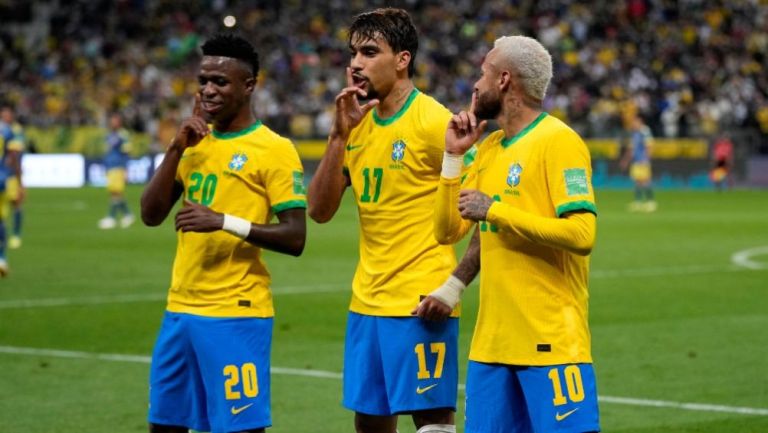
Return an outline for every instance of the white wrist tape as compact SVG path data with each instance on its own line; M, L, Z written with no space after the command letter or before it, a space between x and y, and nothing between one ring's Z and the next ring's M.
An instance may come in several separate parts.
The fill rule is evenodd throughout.
M444 152L441 176L447 179L452 179L457 178L461 175L461 171L463 162L463 155L455 155Z
M452 275L450 275L444 284L429 294L429 295L436 298L453 309L459 302L462 294L466 286L461 280Z
M225 231L242 239L247 238L250 233L251 229L251 223L244 219L228 214L224 214L224 220L222 228Z

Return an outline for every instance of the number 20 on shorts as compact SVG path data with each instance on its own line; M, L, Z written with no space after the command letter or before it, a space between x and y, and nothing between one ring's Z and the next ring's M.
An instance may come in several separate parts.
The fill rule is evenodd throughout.
M241 366L233 365L226 365L223 370L223 375L227 378L224 384L225 388L225 395L227 400L236 400L241 398L241 395L245 395L245 397L252 398L257 396L259 392L256 366L252 363L245 363Z

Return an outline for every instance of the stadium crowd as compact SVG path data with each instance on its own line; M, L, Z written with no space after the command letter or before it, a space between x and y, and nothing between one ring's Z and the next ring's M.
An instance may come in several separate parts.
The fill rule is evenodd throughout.
M555 56L555 78L545 103L546 110L565 120L586 137L615 137L633 114L642 114L657 137L711 137L722 129L751 128L759 133L764 146L768 138L768 4L765 0L704 0L492 1L456 0L450 9L438 0L409 0L400 5L411 11L421 34L415 84L456 111L468 100L482 56L498 35L519 33L537 37ZM277 131L293 137L324 137L332 121L332 101L344 82L343 68L349 63L344 26L353 14L384 1L243 1L209 0L183 4L167 0L69 0L29 2L13 1L0 4L0 96L16 106L21 120L31 125L88 124L105 125L109 111L121 110L131 128L162 136L163 119L174 119L187 111L197 85L194 66L199 59L200 36L226 30L221 19L230 14L238 20L234 29L249 38L260 52L263 71L254 103L258 114Z

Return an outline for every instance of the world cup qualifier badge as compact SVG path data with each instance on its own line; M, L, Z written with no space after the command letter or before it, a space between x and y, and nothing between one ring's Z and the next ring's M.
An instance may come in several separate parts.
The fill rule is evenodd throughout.
M507 178L507 184L512 187L517 186L520 182L521 173L523 169L520 164L516 162L509 167Z
M240 171L248 160L248 158L245 153L240 152L236 152L232 157L232 158L228 165L228 169L235 171Z
M398 162L403 160L406 146L405 142L401 140L397 140L397 141L393 143L393 149L391 157L393 161Z

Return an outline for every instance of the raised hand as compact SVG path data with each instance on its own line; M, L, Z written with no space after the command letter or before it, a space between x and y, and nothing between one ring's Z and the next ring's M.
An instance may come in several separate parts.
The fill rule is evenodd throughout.
M195 146L210 132L201 108L201 97L199 93L196 93L192 116L184 120L181 124L168 150L175 150L181 153L188 147Z
M185 199L184 206L180 209L175 218L175 227L177 231L180 230L186 232L211 232L222 229L224 220L224 215L216 212L205 206L189 201L191 200Z
M346 71L347 85L335 98L336 110L334 124L331 131L331 136L338 136L344 138L348 137L352 129L357 126L368 112L379 103L379 99L373 99L362 105L358 102L358 96L363 97L367 97L367 92L360 88L354 85L351 68L347 66Z
M484 120L478 123L477 117L475 114L475 109L477 102L477 93L473 91L471 104L468 111L462 111L452 117L449 123L446 138L445 150L450 154L457 155L463 155L472 145L478 141L487 126L487 121Z

